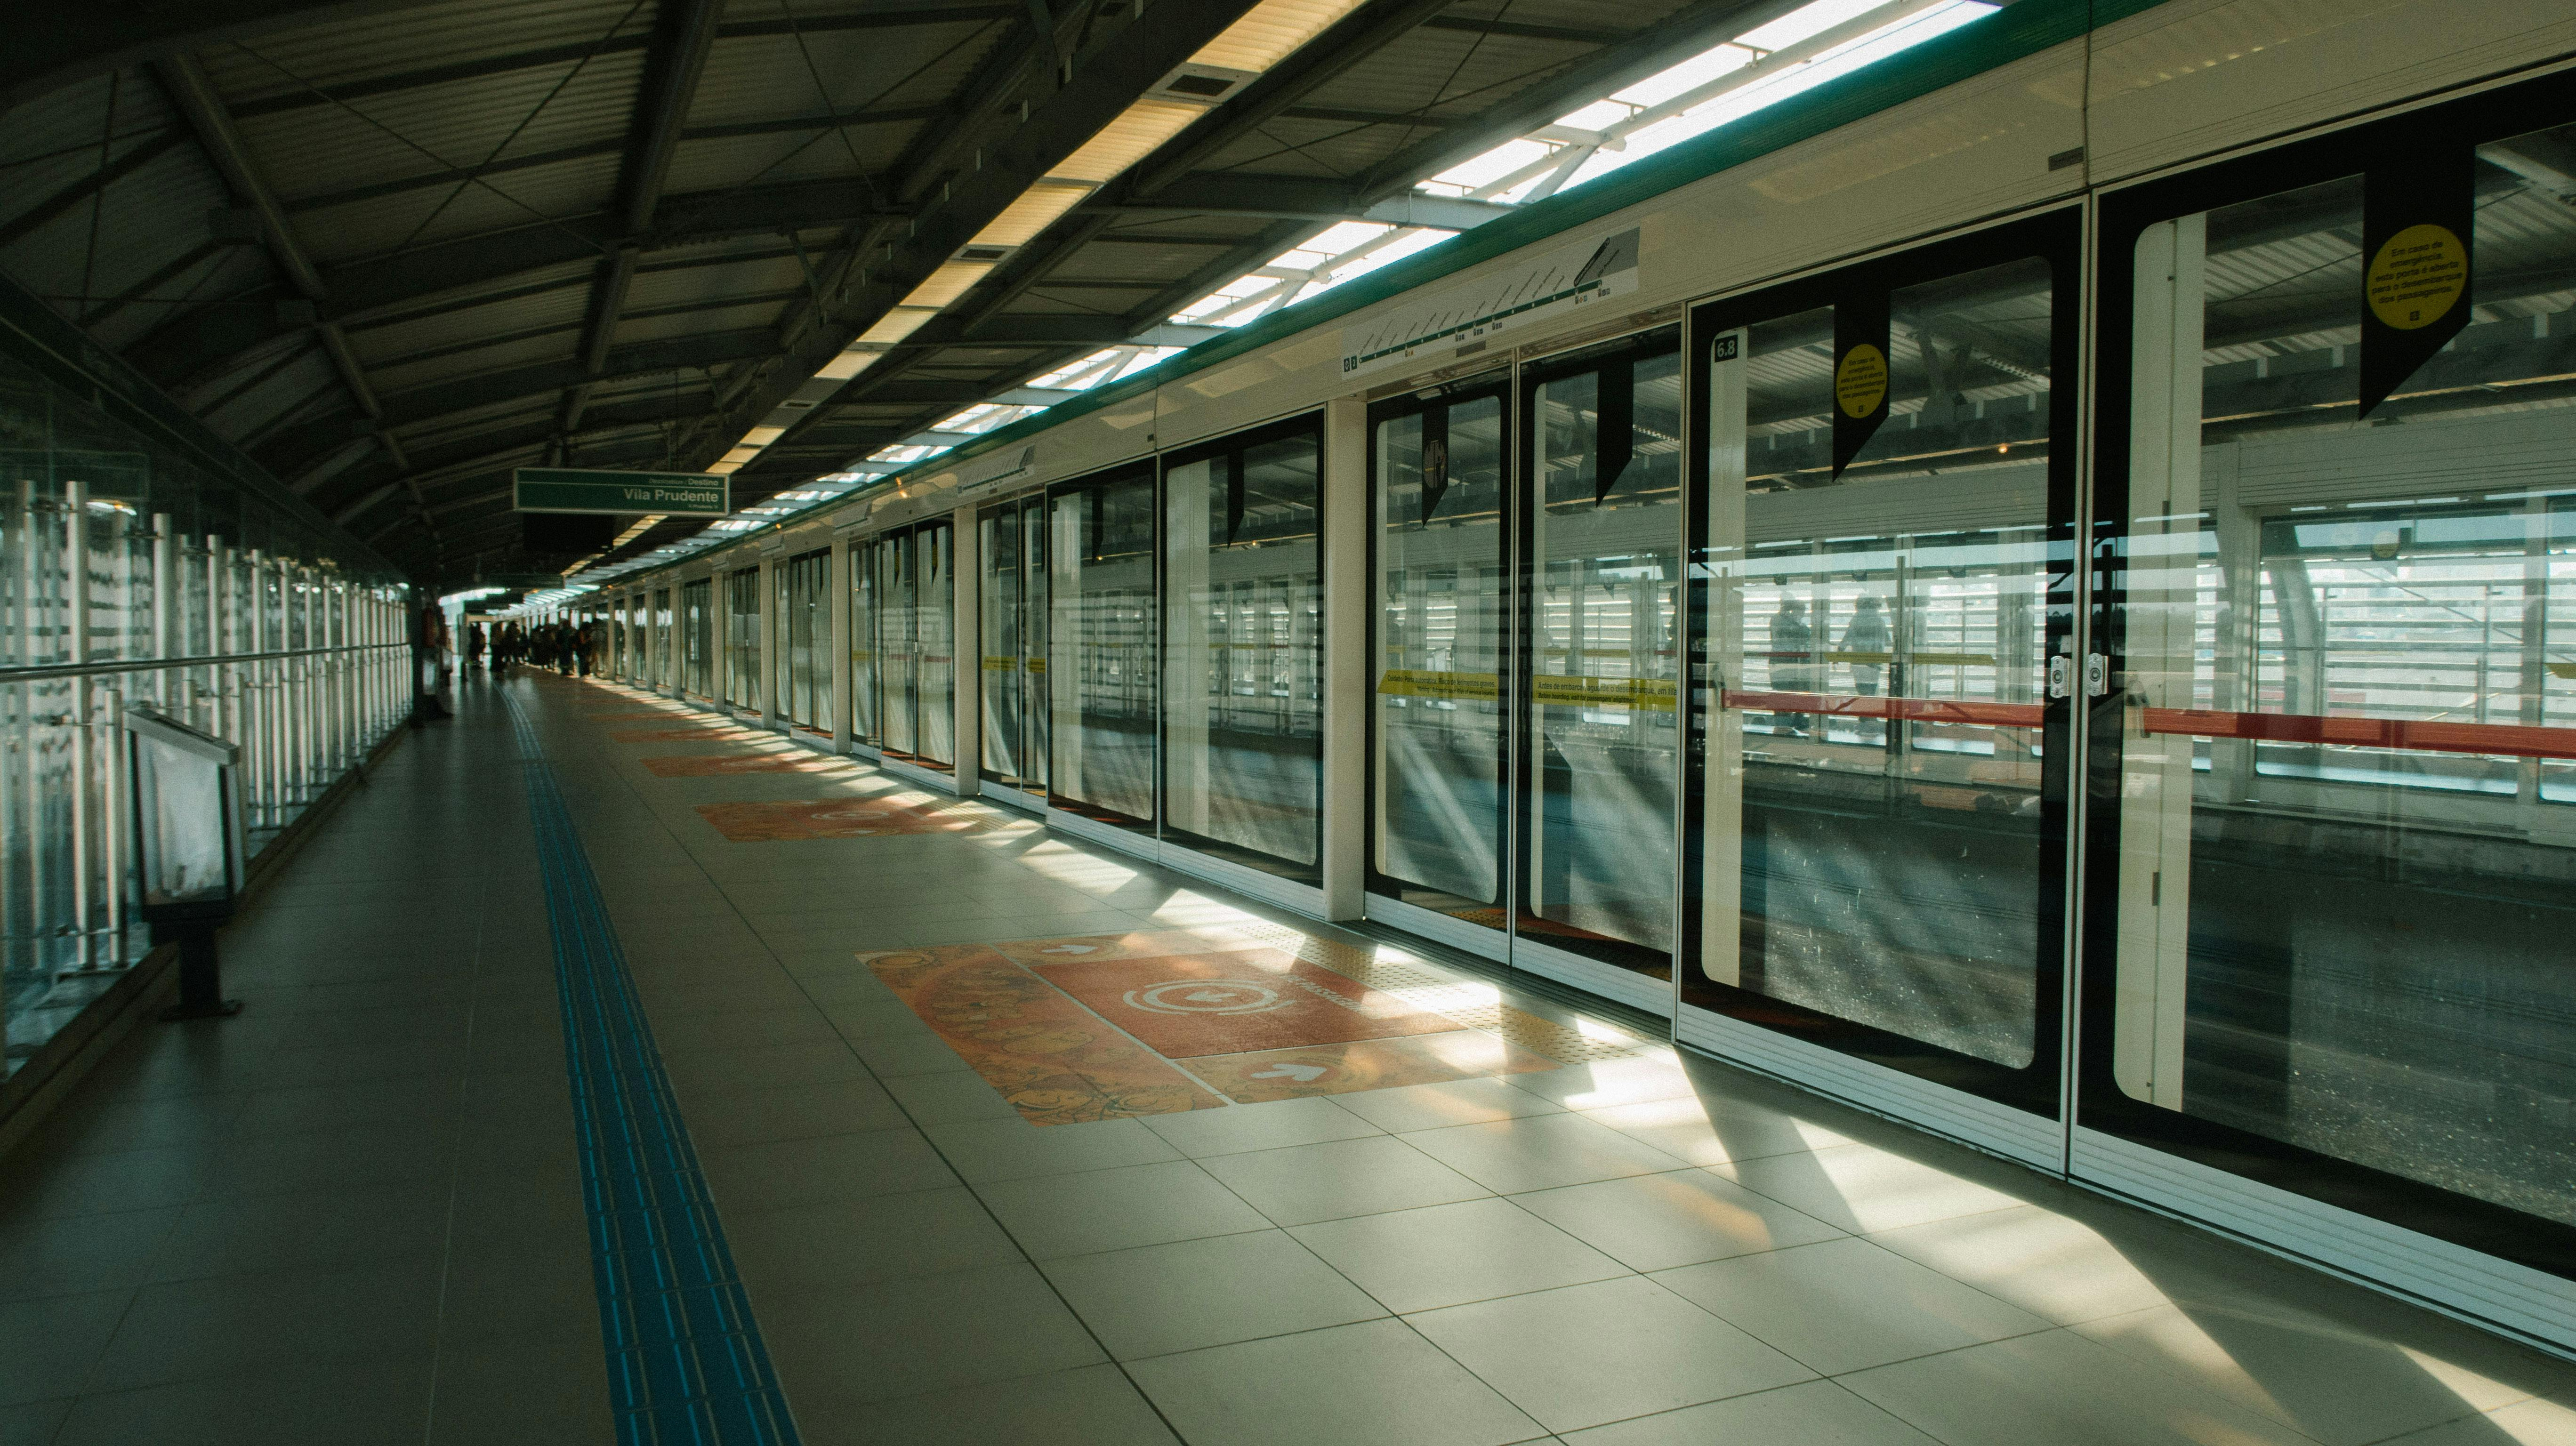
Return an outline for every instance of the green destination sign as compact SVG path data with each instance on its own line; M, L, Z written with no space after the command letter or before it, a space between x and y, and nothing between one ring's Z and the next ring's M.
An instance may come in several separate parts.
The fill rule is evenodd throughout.
M710 474L550 468L519 468L514 471L515 510L523 512L613 514L633 515L653 513L690 516L722 516L729 511L729 478Z

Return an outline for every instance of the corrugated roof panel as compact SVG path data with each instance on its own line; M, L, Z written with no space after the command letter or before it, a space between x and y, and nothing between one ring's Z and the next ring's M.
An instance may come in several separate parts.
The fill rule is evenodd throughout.
M570 67L512 73L464 84L434 87L354 102L350 106L247 118L237 123L246 146L283 197L294 200L453 167L472 168L497 158L622 139L631 116L641 57L624 56L594 64L556 93Z
M89 324L91 338L111 351L122 352L142 341L167 321L196 303L249 289L267 276L265 260L249 248L230 248L208 252L193 248L176 259L185 268L157 279L140 297Z
M792 36L728 36L713 47L689 119L692 125L715 125L789 115L811 115L939 104L969 78L1010 26L1001 20L959 23L809 31L802 38L811 69ZM771 6L768 18L782 18L782 12Z
M575 358L579 332L570 328L508 338L496 337L482 346L367 364L369 374L381 393L390 394L471 376Z
M403 325L441 314L459 314L466 309L485 305L519 307L544 298L560 303L564 292L582 293L597 269L594 261L573 261L479 280L382 308L352 328L353 334L390 324ZM384 264L400 266L401 258L389 258Z
M757 260L656 271L639 270L629 287L628 308L638 310L801 289L806 285L803 271L793 256L769 255ZM824 256L809 243L808 256L819 266Z
M306 89L297 77L326 85L401 75L431 65L445 66L492 60L560 46L588 46L614 33L636 43L649 35L655 7L635 0L453 0L449 3L390 9L368 7L351 16L268 34L249 42L226 42L206 48L198 57L222 92L237 102L253 97L301 94Z
M339 393L340 377L328 356L308 334L296 342L297 351L280 367L272 357L249 375L237 375L227 380L224 391L238 391L219 406L200 415L221 434L238 443L244 437L267 429L293 410L311 404L325 393ZM266 377L243 387L258 370L269 371ZM221 398L223 390L209 394Z
M685 141L677 148L666 189L672 195L706 194L799 181L885 174L926 126L918 123L852 127L843 132L812 130Z
M774 304L761 304L724 309L699 310L644 317L626 317L617 328L615 343L620 346L726 330L768 326L777 319L778 307Z
M307 253L322 263L377 256L399 249L530 225L544 219L594 215L611 204L617 179L617 157L603 156L509 174L478 182L407 191L397 195L298 213L290 223Z
M151 278L157 271L208 243L205 213L229 199L220 179L190 150L175 150L54 217L0 254L13 279L75 320Z

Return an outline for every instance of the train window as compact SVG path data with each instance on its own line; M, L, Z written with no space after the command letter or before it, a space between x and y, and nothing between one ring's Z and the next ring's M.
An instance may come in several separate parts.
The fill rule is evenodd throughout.
M1321 719L1320 424L1309 418L1179 454L1166 462L1164 477L1163 763L1165 836L1194 848L1307 882L1320 882L1322 734Z
M2105 495L2126 539L2107 624L2116 643L2117 742L2101 748L2097 791L2117 777L2116 869L2107 870L2116 976L2108 1024L2111 1083L2148 1111L2103 1109L2111 1125L2264 1166L2295 1189L2331 1174L2338 1201L2388 1202L2419 1186L2576 1225L2575 977L2565 963L2576 910L2576 491L2576 404L2568 337L2576 328L2576 126L2480 142L2450 126L2398 122L2383 134L2404 163L2147 222L2135 241L2124 495ZM2485 1247L2529 1259L2535 1235L2501 1226ZM2387 150L2349 143L2320 157L2347 165Z
M2062 973L2063 828L2050 796L2048 668L2052 587L2066 587L2072 471L2058 442L2070 419L2056 382L2068 336L2058 272L2073 239L2063 218L2049 218L1706 307L1698 328L1706 443L1694 563L1694 859L1684 885L1695 914L1684 1003L2047 1115L2055 1113L2054 1014Z

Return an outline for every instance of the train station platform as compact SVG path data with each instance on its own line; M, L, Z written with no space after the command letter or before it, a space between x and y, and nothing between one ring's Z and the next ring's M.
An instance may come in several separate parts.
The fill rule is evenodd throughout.
M2296 1443L2500 1446L2576 1441L2576 1366L2229 1241L1674 1048L1648 1023L1532 992L1489 968L1279 914L1195 880L641 691L524 671L460 686L458 720L410 733L222 941L239 1018L140 1028L12 1160L0 1190L0 1443L853 1442L1239 1446L1760 1443L1764 1446Z

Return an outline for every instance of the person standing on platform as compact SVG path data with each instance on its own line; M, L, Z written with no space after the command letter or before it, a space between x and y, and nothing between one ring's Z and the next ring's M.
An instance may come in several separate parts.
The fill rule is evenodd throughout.
M1888 663L1892 662L1892 634L1878 598L1866 594L1858 600L1853 620L1846 626L1840 645L1850 669L1854 694L1871 699L1879 694ZM1887 735L1887 723L1881 721L1871 742L1883 742Z
M487 631L479 621L469 624L466 651L466 668L469 672L482 666L488 643Z
M1807 620L1805 604L1793 596L1784 596L1770 626L1770 679L1775 692L1805 694L1816 692L1815 635ZM1797 736L1806 736L1808 714L1802 711L1786 711L1774 714L1774 730Z
M412 648L415 683L415 705L411 721L415 727L453 717L441 695L448 649L448 630L442 609L433 601L422 606L416 615L412 633Z

